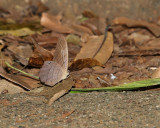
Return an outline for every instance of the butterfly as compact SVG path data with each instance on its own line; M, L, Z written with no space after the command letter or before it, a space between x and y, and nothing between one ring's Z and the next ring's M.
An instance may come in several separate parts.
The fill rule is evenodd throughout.
M68 72L68 50L67 41L66 41L64 36L60 35L57 43L54 55L53 61L45 61L41 69L40 70L39 75L40 81L46 85L50 86L54 86L57 83L64 79L66 79L69 73Z

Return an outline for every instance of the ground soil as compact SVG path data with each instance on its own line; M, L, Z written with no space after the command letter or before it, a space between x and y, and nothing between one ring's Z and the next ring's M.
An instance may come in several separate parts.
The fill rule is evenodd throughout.
M109 127L116 128L120 127L131 128L131 127L136 128L158 128L160 124L160 96L159 91L153 91L155 90L151 91L117 92L98 92L75 94L68 94L64 96L55 102L49 107L45 102L46 100L42 97L31 96L25 93L10 95L6 94L4 95L0 95L0 116L1 128L45 128L43 127L52 128L85 128L104 128Z

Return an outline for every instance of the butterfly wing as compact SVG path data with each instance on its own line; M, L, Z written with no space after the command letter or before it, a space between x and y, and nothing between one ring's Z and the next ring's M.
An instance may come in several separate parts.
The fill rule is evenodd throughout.
M57 44L54 56L54 60L52 61L45 61L41 69L40 68L40 73L39 75L41 82L45 83L46 85L53 86L57 83L63 79L65 79L67 77L68 73L67 71L68 67L68 50L67 43L64 37L62 36L60 36L58 41Z
M60 65L57 63L53 61L45 61L45 62L40 71L39 77L40 77L41 82L45 83L46 85L53 86L61 80L62 80L61 75L62 77L63 72Z
M66 41L64 36L61 35L59 38L59 40L58 40L55 52L53 61L57 62L61 67L62 67L64 76L68 74L67 72L68 70L68 50L67 41Z

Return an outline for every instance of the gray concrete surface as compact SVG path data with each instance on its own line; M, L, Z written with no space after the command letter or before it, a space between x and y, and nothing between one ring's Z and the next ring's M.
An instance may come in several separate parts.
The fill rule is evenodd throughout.
M135 91L133 92L96 92L80 94L68 94L63 97L50 106L49 106L44 103L45 99L43 97L29 96L25 94L4 95L0 95L0 120L1 128L54 128L100 128L160 128L160 96L159 91ZM73 111L74 113L68 114Z

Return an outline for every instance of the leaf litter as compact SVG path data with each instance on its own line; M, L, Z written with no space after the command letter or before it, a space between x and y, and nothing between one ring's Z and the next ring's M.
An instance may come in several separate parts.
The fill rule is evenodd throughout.
M35 10L30 6L14 17L10 14L8 10L3 12L6 15L1 15L0 24L2 24L2 29L0 29L0 39L2 43L1 52L1 82L7 79L6 85L8 81L13 84L7 88L1 85L1 93L15 93L30 90L32 95L44 95L48 99L48 103L51 104L57 99L66 93L70 90L75 92L84 91L93 91L95 90L100 91L115 90L119 91L126 90L131 90L154 85L159 84L160 78L159 72L160 54L159 44L160 28L157 21L151 23L147 21L141 21L134 19L130 19L126 17L115 17L114 21L110 21L111 26L106 28L109 24L107 23L105 18L97 16L89 10L84 10L81 16L76 17L69 12L60 12L56 15L47 12L48 8L41 3L36 3L38 4L33 6L38 9ZM51 88L43 84L37 77L42 66L46 61L54 61L53 57L57 56L55 49L59 39L59 35L63 35L68 44L68 52L69 56L68 60L68 68L70 76L64 80L63 79ZM14 89L18 91L9 91L15 86L20 88L19 92L16 88ZM67 53L58 53L64 56ZM65 60L61 59L62 63ZM153 80L149 78L155 78ZM6 27L11 26L13 27Z

